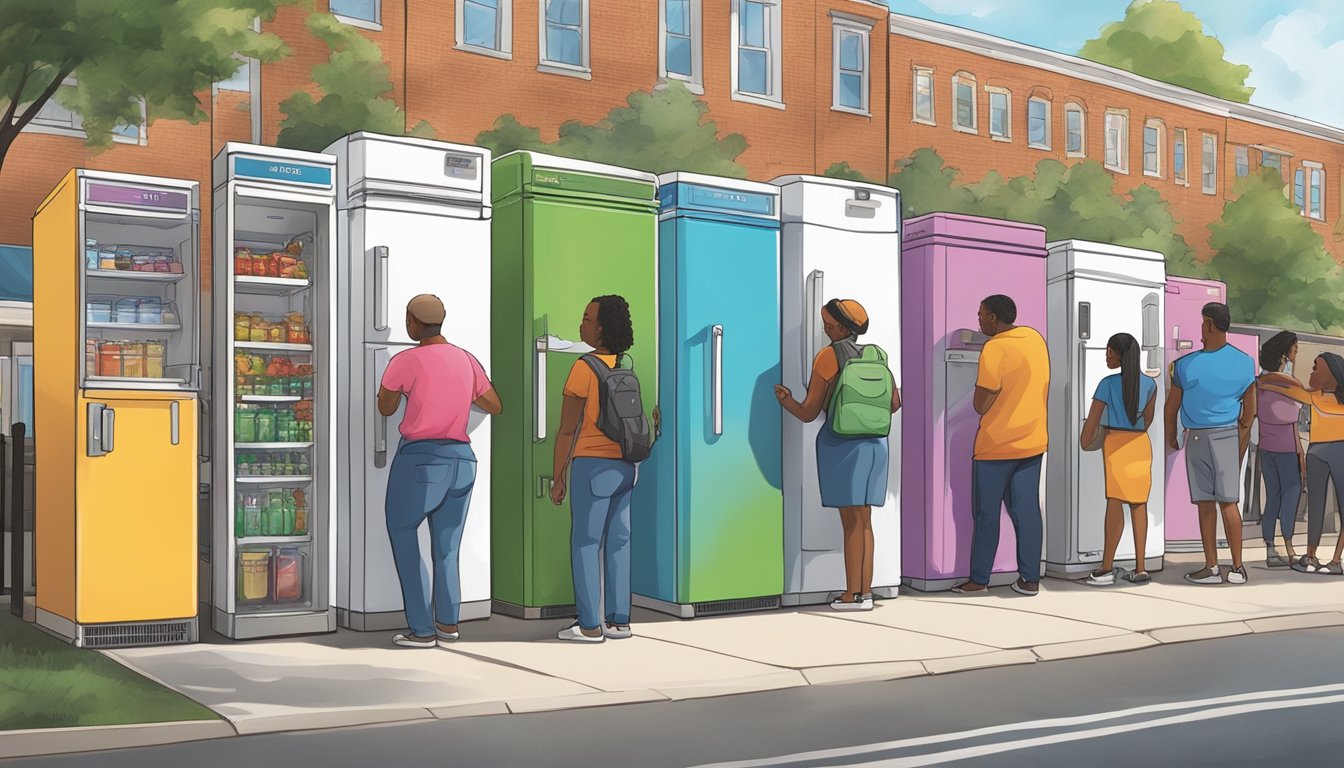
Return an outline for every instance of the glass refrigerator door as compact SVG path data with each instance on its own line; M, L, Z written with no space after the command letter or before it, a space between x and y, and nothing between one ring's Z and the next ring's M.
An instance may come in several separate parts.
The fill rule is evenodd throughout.
M85 182L79 258L83 267L82 293L84 310L81 316L84 348L83 383L84 388L179 390L197 390L200 376L198 312L199 283L198 216L185 189L163 189L88 178Z
M216 343L231 352L215 364L231 366L230 386L220 399L231 404L234 567L233 605L238 614L326 609L326 585L314 579L323 572L324 515L314 514L329 502L320 492L327 470L320 447L327 439L314 419L315 405L325 397L323 372L329 364L314 341L330 331L319 322L328 309L323 287L329 285L329 204L235 195L229 220L232 227L229 252L217 255L231 260L232 326L218 329Z

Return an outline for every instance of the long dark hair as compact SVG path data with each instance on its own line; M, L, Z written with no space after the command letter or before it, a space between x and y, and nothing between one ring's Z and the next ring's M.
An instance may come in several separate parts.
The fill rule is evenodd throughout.
M1263 343L1260 350L1260 366L1263 372L1280 372L1282 368L1282 362L1289 354L1293 346L1298 343L1298 338L1294 332L1284 330L1276 334Z
M1124 407L1129 416L1131 424L1138 424L1141 406L1139 402L1140 394L1140 349L1137 341L1131 334L1121 332L1111 336L1107 343L1107 347L1115 352L1120 358L1121 366L1122 396Z
M627 301L620 295L605 295L592 298L592 303L598 304L597 322L601 329L601 341L610 353L620 355L628 351L634 344L634 336L631 315Z
M1324 360L1336 382L1336 387L1333 394L1334 394L1338 403L1344 404L1344 358L1338 354L1330 352L1324 352L1317 357Z

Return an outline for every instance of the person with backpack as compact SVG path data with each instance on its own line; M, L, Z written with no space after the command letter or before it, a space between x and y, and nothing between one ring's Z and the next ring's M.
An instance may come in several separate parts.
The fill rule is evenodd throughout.
M972 405L981 416L973 448L972 475L972 506L973 524L970 578L952 590L959 593L983 593L988 587L999 540L1001 509L1005 507L1016 532L1019 577L1011 588L1020 595L1035 596L1039 590L1043 530L1039 493L1043 457L1048 445L1047 417L1050 369L1046 344L1038 330L1015 324L1018 309L1011 297L995 294L982 300L977 315L981 332L989 337L981 352Z
M821 505L839 509L843 533L846 589L829 604L837 611L865 611L873 609L872 589L874 544L871 516L872 506L884 504L887 493L889 460L888 441L892 417L901 407L900 395L887 363L886 353L875 345L859 345L856 338L869 330L868 312L855 300L832 298L821 310L823 329L832 344L816 354L805 399L799 404L785 385L775 385L776 396L784 410L806 424L814 421L823 409L827 411L826 422L815 438Z
M596 296L585 309L579 329L580 339L594 350L574 363L564 386L560 429L556 438L551 501L561 506L570 487L572 573L578 620L557 634L560 640L597 643L631 637L630 506L637 475L637 464L648 456L659 424L658 408L653 409L653 431L645 417L638 381L625 353L635 344L629 305L621 295ZM599 560L605 563L605 585L601 584ZM606 616L600 616L599 604L604 593Z

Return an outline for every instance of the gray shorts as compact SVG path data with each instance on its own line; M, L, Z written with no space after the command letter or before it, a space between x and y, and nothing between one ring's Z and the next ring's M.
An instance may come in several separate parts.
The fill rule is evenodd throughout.
M1184 450L1191 502L1240 502L1240 449L1238 427L1233 426L1213 429L1188 429Z

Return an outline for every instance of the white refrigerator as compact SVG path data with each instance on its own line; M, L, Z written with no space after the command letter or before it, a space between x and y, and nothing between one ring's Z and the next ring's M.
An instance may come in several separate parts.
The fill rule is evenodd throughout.
M887 187L816 176L784 176L771 181L781 189L781 344L782 381L800 401L805 395L815 354L830 343L822 329L820 310L830 298L858 300L870 315L870 331L859 339L860 344L877 344L885 351L898 388L901 381L900 242L901 216L899 191ZM808 425L782 412L782 476L784 495L784 585L782 605L821 604L846 588L841 524L838 510L821 507L815 451L816 436L824 424L824 413ZM901 582L900 467L901 442L899 413L893 420L889 443L889 470L885 503L872 511L875 542L873 592L880 597L896 597Z
M1152 447L1152 487L1147 506L1146 569L1155 572L1163 567L1164 546L1165 452L1163 411L1167 386L1162 335L1166 275L1164 255L1151 251L1075 240L1049 243L1047 261L1048 345L1051 368L1049 415L1050 450L1046 458L1046 574L1066 578L1082 577L1099 566L1104 548L1105 476L1101 450L1082 452L1079 437L1099 381L1120 371L1106 368L1106 345L1111 335L1125 331L1139 340L1142 373L1156 382L1154 417L1147 430ZM1125 526L1115 558L1116 565L1132 569L1136 555L1128 505L1124 512Z
M414 345L404 328L407 301L422 292L438 295L446 308L443 336L469 352L490 372L490 155L489 150L420 139L360 132L335 141L326 151L337 157L338 256L337 289L344 305L338 343L343 360L337 390L343 428L337 455L338 476L344 485L337 509L338 547L335 604L340 626L363 631L405 628L401 589L384 520L387 479L400 437L398 429L406 402L390 417L382 417L376 409L376 394L390 357ZM473 407L468 434L479 465L460 550L461 620L488 618L490 611L490 427L486 415ZM428 524L420 529L423 569L430 573Z

